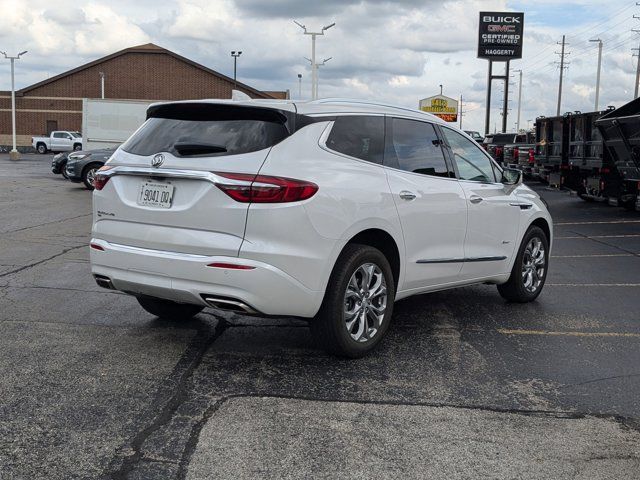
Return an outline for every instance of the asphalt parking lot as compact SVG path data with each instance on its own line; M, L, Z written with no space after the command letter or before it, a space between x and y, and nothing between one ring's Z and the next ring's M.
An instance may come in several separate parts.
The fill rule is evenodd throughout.
M548 201L555 223L555 240L546 288L537 302L525 305L505 304L493 286L477 286L410 298L397 304L387 340L372 356L356 361L338 360L315 348L304 322L288 319L258 319L208 310L182 325L165 323L144 312L130 296L97 288L88 270L91 193L49 172L51 156L27 155L12 163L4 153L0 157L0 478L378 478L639 478L640 467L640 213L584 202L569 194L534 185Z

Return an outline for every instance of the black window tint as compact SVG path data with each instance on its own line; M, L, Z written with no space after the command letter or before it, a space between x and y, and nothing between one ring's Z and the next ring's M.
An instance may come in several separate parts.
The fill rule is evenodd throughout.
M479 146L462 135L451 129L443 127L442 131L447 142L452 152L458 171L459 178L463 180L470 180L486 182L495 182L496 178L493 165L491 161Z
M54 139L55 138L67 138L67 134L62 132L57 132L53 134Z
M235 120L192 120L165 118L149 118L138 131L123 144L122 149L133 154L147 156L160 152L169 152L176 156L220 156L246 153L261 150L272 146L284 139L289 134L284 124L267 121L247 119Z
M389 152L390 160L395 160L398 168L407 171L426 175L446 177L452 176L449 172L437 134L432 124L419 121L393 118L391 122L392 132L392 137L389 143Z
M381 116L338 116L335 121L326 143L326 146L332 150L357 158L375 163L382 164L384 145L384 118Z

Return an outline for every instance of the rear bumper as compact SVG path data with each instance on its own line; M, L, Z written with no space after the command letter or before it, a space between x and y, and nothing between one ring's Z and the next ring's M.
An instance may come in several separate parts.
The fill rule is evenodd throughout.
M94 275L109 277L114 289L135 295L147 295L185 303L209 305L203 298L218 297L233 301L237 300L258 313L269 315L296 316L310 318L317 314L325 292L310 290L285 272L267 263L237 257L196 255L126 246L93 238L91 242L100 246L103 250L90 249L91 268ZM206 266L214 262L239 264L254 267L248 271Z

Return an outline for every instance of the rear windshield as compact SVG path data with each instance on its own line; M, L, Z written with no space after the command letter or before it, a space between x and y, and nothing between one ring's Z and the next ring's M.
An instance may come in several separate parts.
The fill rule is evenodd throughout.
M503 144L515 143L514 142L515 135L513 134L497 134L492 137L491 143L498 144L498 145Z
M252 152L268 148L280 142L290 134L285 124L286 119L274 114L246 110L239 113L237 108L224 107L213 110L209 107L205 112L185 108L155 111L155 115L148 119L139 130L122 145L122 149L136 155L147 156L162 152L168 152L176 156L226 156Z

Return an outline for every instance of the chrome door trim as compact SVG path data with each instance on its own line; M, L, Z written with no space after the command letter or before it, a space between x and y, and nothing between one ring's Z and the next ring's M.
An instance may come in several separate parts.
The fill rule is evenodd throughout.
M427 259L420 259L415 263L422 264L428 264L451 263L474 262L497 261L502 261L508 258L505 256L487 256L485 257L477 257L461 258L439 259L435 259L431 260Z
M247 182L242 180L236 180L219 176L212 172L207 171L155 168L149 167L119 166L115 166L107 170L98 171L100 176L112 177L118 175L145 176L157 178L180 178L207 181L213 184L236 185L246 185Z

